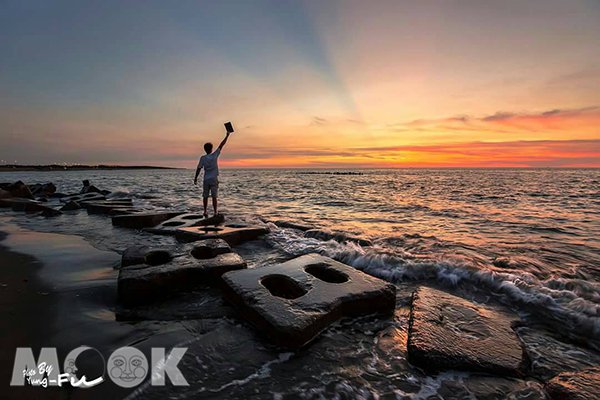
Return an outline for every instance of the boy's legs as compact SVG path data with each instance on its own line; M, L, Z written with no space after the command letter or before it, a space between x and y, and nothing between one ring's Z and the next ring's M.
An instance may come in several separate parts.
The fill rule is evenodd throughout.
M210 190L210 186L209 182L204 181L203 184L203 209L204 207L203 215L204 217L208 217L207 209L208 203L208 199Z
M208 197L203 197L203 205L204 207L203 216L207 217L208 216L207 209L208 201Z
M218 211L218 187L219 183L217 179L211 186L212 203L213 205L214 215L217 215Z

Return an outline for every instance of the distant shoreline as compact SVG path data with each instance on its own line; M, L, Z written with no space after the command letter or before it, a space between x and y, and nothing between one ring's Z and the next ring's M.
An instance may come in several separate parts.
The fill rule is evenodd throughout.
M34 171L69 171L76 170L74 171L97 170L135 170L158 169L182 169L180 168L153 166L132 166L110 165L63 165L54 164L50 165L4 165L0 166L0 172L11 172Z

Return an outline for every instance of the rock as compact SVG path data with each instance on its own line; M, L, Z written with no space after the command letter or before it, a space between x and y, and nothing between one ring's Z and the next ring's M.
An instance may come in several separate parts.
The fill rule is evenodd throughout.
M334 240L341 243L348 242L353 242L358 244L362 246L372 246L372 242L370 240L356 237L348 235L344 233L327 231L323 230L315 229L310 229L305 232L305 237L314 238L322 240Z
M30 185L29 187L31 191L34 196L50 196L56 192L56 186L51 182L44 184L38 184Z
M221 239L208 239L197 242L194 246L191 251L192 256L198 259L206 259L215 257L218 255L227 253L231 252L231 249L227 242Z
M10 198L13 197L11 193L3 189L0 189L0 199Z
M547 380L562 372L576 371L600 365L600 355L590 350L571 344L567 344L544 333L527 327L523 327L516 330L523 344L526 352L530 360L530 375L542 380Z
M81 208L80 204L75 201L70 201L64 205L59 209L62 211L70 211L77 210L81 209Z
M200 214L191 214L188 213L176 216L153 227L144 229L145 231L156 234L165 235L175 235L177 229L187 227L197 226L218 225L222 224L225 219L222 214L218 214L212 217L205 218Z
M229 271L246 268L246 262L236 253L224 253L208 259L197 259L192 256L175 257L175 259L154 265L143 264L131 265L120 269L118 280L118 296L121 303L128 306L148 303L164 297L193 289L199 285L217 282L222 274Z
M90 184L89 180L84 180L82 181L83 185L82 189L80 190L80 194L95 193L99 193L103 195L105 195L110 193L110 191L103 191L94 186Z
M49 217L55 217L63 214L62 213L62 212L58 210L51 208L50 209L49 207L43 210L42 209L41 215L48 218Z
M174 294L173 298L163 300L146 305L139 305L131 307L117 306L115 316L117 321L147 320L158 321L177 321L197 319L213 319L236 316L233 308L223 300L220 290L214 287L206 286L201 286L190 292Z
M142 245L134 246L129 247L123 252L120 267L123 268L132 265L136 265L145 263L145 258L146 254L150 251L149 247Z
M468 376L441 381L436 397L427 397L432 399L457 400L475 399L480 400L500 400L513 399L542 400L546 399L544 390L541 384L533 380L526 381L518 379L489 376L471 375Z
M131 200L101 200L99 201L84 201L80 202L81 206L86 209L89 214L109 214L114 211L121 211L132 212L137 209L133 208Z
M73 194L64 196L60 198L60 202L65 203L67 203L71 201L75 201L79 203L83 202L84 201L99 201L106 200L106 197L104 195L97 193L89 193L87 194Z
M276 226L284 228L289 228L298 230L303 231L307 231L312 230L315 228L309 225L300 224L292 222L282 220L278 220L273 222Z
M579 371L561 373L546 383L545 389L552 400L596 400L600 399L600 367L596 367Z
M409 326L409 335L407 349L410 362L428 370L458 369L520 376L523 359L523 352L518 337L510 326L517 317L486 306L478 305L469 301L442 291L426 287L420 287L413 295Z
M177 240L184 242L191 242L201 240L217 238L225 240L229 245L234 246L242 242L257 239L261 236L269 232L266 227L256 226L251 226L239 224L230 224L223 226L208 226L196 227L178 228L175 233Z
M278 345L294 348L300 347L311 341L323 330L340 318L376 313L392 313L395 307L395 286L391 284L331 259L317 254L308 254L277 265L231 272L223 275L225 298L235 306L241 314Z
M63 214L59 211L44 205L37 201L28 199L20 198L10 198L8 199L0 199L0 208L12 208L13 211L19 211L31 213L39 212L43 212L43 216L54 216Z
M28 186L21 181L16 182L11 184L3 184L1 188L6 191L9 192L12 197L15 197L29 199L33 199L34 197Z
M144 257L144 264L151 266L156 266L168 263L173 259L173 255L167 250L161 249L152 249L147 252Z
M115 226L137 229L148 227L152 227L162 223L184 213L183 211L173 211L169 212L151 212L135 213L127 215L116 216L112 217L112 224Z

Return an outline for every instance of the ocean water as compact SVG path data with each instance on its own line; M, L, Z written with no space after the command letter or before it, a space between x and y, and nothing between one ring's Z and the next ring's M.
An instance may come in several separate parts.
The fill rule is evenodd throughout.
M451 169L352 170L361 174L344 175L330 174L328 170L225 170L220 175L221 212L229 219L268 224L272 231L267 237L267 248L257 252L251 246L241 250L252 268L311 252L319 252L398 285L430 284L449 288L480 299L493 298L509 307L533 326L542 326L547 332L557 331L576 342L595 349L600 348L600 169ZM0 181L22 180L28 183L54 182L62 193L79 191L82 179L90 179L95 186L113 191L111 198L130 197L138 207L146 209L178 209L196 212L202 209L201 188L193 186L193 170L124 170L120 171L81 171L1 173ZM81 235L99 249L121 251L129 245L143 243L166 244L173 238L113 228L105 217L76 213L53 219L19 216L17 222L28 229ZM313 226L321 230L338 232L372 241L373 246L307 237L301 231L279 227L269 222L281 220ZM322 394L362 390L351 378L341 389L332 382L322 384ZM422 387L408 390L418 391L435 391L442 383L439 378L426 384L428 378L419 377ZM380 374L394 361L375 359L378 350L372 352L374 367L373 374ZM268 365L287 364L286 354L280 359L270 360ZM371 328L364 328L366 340L374 340L369 334ZM397 377L406 384L412 377ZM307 380L316 378L307 371ZM375 392L386 391L380 386Z

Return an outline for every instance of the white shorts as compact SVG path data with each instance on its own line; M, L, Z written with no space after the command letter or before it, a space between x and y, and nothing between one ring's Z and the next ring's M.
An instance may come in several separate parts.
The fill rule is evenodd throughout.
M218 196L218 189L219 183L217 178L203 181L203 198L214 197L212 198L217 198Z

